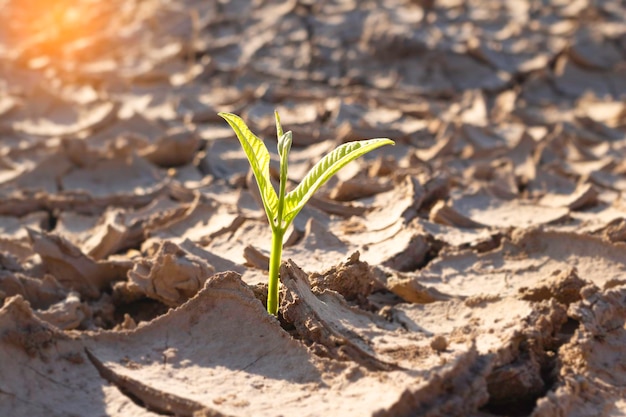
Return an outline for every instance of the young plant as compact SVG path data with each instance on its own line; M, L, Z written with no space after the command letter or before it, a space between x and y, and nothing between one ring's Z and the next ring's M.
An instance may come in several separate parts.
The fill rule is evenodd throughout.
M278 307L279 271L281 260L284 234L296 216L316 191L337 172L348 163L374 149L389 144L394 145L393 140L381 138L349 142L341 145L321 159L306 175L299 185L287 194L286 187L288 175L288 156L292 143L292 131L283 132L277 111L275 115L278 141L277 147L280 160L280 174L278 195L271 182L269 169L270 155L262 140L253 134L242 119L234 114L226 113L218 114L227 121L234 131L248 159L257 182L263 204L272 232L272 239L269 268L267 311L273 315L277 314Z

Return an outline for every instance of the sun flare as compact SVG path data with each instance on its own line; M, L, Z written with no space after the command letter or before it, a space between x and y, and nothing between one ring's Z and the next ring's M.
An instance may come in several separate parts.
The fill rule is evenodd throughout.
M52 1L38 0L9 0L0 11L0 19L8 24L1 31L13 53L19 55L23 61L32 66L39 62L50 60L52 62L64 59L80 59L84 53L92 54L94 48L98 48L100 35L111 22L112 12L115 2L108 2L92 0L56 0Z

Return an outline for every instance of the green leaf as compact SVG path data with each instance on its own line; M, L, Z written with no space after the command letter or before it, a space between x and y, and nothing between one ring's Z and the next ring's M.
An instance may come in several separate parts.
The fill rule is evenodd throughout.
M283 135L283 130L280 122L280 118L278 113L279 112L275 111L275 118L277 133L277 138L280 139Z
M285 225L289 225L316 191L337 172L348 163L365 154L375 149L388 144L393 145L395 144L392 140L384 138L378 138L345 143L340 146L320 160L307 174L300 184L285 197L285 208L283 218Z
M292 138L292 132L288 131L279 137L278 141L277 146L278 153L281 159L283 158L287 158L290 151L293 139Z
M282 221L284 210L285 193L288 175L288 158L292 143L292 132L288 131L281 136L278 141L278 151L280 159L280 178L278 199L277 220L277 224L282 228Z
M281 186L285 185L287 180L288 172L288 158L292 143L292 132L288 131L281 136L278 141L278 146L277 146L280 159L280 182Z
M219 113L219 115L227 121L237 136L246 155L256 179L266 214L271 225L280 224L280 219L277 219L278 211L278 198L271 182L269 171L270 155L263 141L253 134L241 118L231 113Z

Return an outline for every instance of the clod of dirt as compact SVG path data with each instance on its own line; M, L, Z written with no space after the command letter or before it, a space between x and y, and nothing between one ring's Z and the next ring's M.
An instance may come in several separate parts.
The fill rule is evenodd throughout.
M609 96L613 94L612 79L620 77L616 71L608 71L601 73L584 68L578 65L573 59L563 56L556 61L555 70L555 87L560 91L568 95L580 96L591 89L594 93L596 97Z
M345 222L340 224L344 229L337 241L342 243L336 245L338 250L358 250L361 254L360 258L372 265L381 265L403 271L412 271L419 267L424 261L432 249L432 243L427 234L413 221L409 223L402 217L391 222L387 219L383 228L376 229L376 223L368 227L358 219L355 223ZM303 256L299 258L293 257L296 261L305 261Z
M5 239L10 239L16 241L28 242L28 229L41 230L46 230L50 227L49 216L47 212L36 211L17 218L10 216L0 216L0 238Z
M406 176L395 181L393 188L391 190L377 194L371 201L365 200L368 210L365 216L365 224L368 231L377 231L394 226L400 219L407 223L415 217L422 205L426 195L426 191L423 185L415 178L411 176ZM395 204L389 205L390 200Z
M149 234L152 240L161 239L167 239L178 243L186 239L206 244L220 235L234 232L244 222L244 218L241 216L236 207L224 204L220 204L211 198L199 197L188 207L184 213L171 221L158 226L152 227Z
M184 250L173 242L164 241L160 246L156 254L150 259L143 259L136 263L132 270L128 272L129 283L119 283L126 286L126 291L133 293L138 293L159 301L171 307L180 305L195 295L202 286L207 278L215 273L215 268L203 259ZM117 289L122 291L118 284Z
M587 283L579 278L577 274L576 268L570 268L564 271L556 270L547 278L547 284L541 284L532 288L521 287L519 290L522 299L530 301L537 301L548 300L553 298L567 306L576 301L580 300L580 294L581 290Z
M550 207L566 207L572 210L576 210L593 206L597 203L598 192L592 184L585 184L580 186L574 191L565 195L553 194L547 194L539 200L539 204Z
M401 273L392 273L384 280L384 284L387 289L403 299L405 302L423 304L438 301L443 301L448 300L451 298L445 294L441 293L435 289L424 286L410 276L406 276Z
M472 229L448 226L443 224L439 224L431 222L425 219L418 218L414 221L418 227L438 241L453 247L474 247L493 246L497 247L498 234L486 228L476 229Z
M377 317L373 315L360 310L351 309L339 294L333 291L324 291L316 297L311 291L308 276L290 260L281 266L280 278L282 282L288 290L282 298L281 304L284 318L288 322L293 324L302 338L312 343L318 344L327 356L344 359L351 359L373 369L393 369L397 366L389 359L376 353L359 332L372 332L377 326L389 327L388 323L380 320L376 321ZM354 320L345 320L347 315Z
M458 228L478 228L485 227L485 225L475 221L465 216L447 204L443 201L438 201L431 209L429 216L429 220L436 223L448 226L454 226Z
M614 242L626 242L626 219L618 218L608 223L604 228L599 231L604 238L609 241Z
M52 305L45 310L38 311L37 314L40 318L57 327L63 330L69 330L77 328L81 325L82 322L91 316L91 311L87 306L82 303L78 294L74 292L70 292L66 299L56 304Z
M200 140L198 136L189 126L171 129L163 136L153 143L142 149L138 154L154 164L161 167L171 167L182 166L192 161L199 146Z
M214 253L209 251L205 248L197 245L189 240L184 240L178 245L187 252L196 256L202 259L215 268L215 272L222 272L231 271L243 274L249 271L245 267L230 260L217 255Z
M187 210L181 217L158 228L154 228L150 233L150 237L180 241L187 239L196 242L208 242L220 235L227 233L236 231L239 226L245 221L235 206L224 204L220 204L211 198L198 198Z
M246 265L250 266L267 271L269 268L269 255L262 252L256 248L250 245L245 247L243 255L246 261Z
M582 292L582 300L571 305L568 314L581 323L569 342L558 349L559 365L556 385L546 396L539 401L531 417L544 417L556 415L566 415L576 417L607 416L621 415L626 413L626 371L623 360L626 343L626 315L624 307L626 300L626 290L622 287L599 292L597 288L589 287Z
M314 196L309 201L310 206L321 211L332 215L336 215L347 218L354 216L361 216L367 211L367 207L357 201L355 202L344 202L336 201L320 196Z
M373 292L384 288L373 269L368 264L359 259L360 255L358 251L351 254L346 263L342 263L322 273L313 273L308 276L312 291L320 293L327 289L337 292L343 296L346 301L356 301L362 308L368 304L367 297Z
M509 199L517 197L518 191L518 185L513 164L510 160L503 158L487 162L483 162L478 159L475 164L467 169L465 176L475 180L475 187L479 186L483 187L495 196L505 199Z
M135 320L127 313L125 313L124 316L123 321L115 326L113 330L117 331L124 330L133 330L137 328L137 324Z
M102 259L121 250L137 246L144 239L146 234L158 229L171 222L183 216L188 206L174 201L170 198L165 196L160 196L145 206L135 210L128 210L117 208L107 210L99 217L66 212L60 215L55 228L55 232L67 238L87 254L95 259Z
M441 335L437 335L432 340L431 339L430 346L434 351L441 352L445 351L448 346L448 342L446 338L445 337Z
M381 181L380 179L362 178L353 178L345 181L341 181L333 188L329 194L329 197L334 200L341 201L350 201L366 197L369 197L393 189L393 185L387 181Z
M68 293L68 289L64 287L52 276L47 274L41 279L28 276L23 274L4 271L0 270L0 289L7 298L11 296L20 295L35 308L45 308L64 299Z
M202 249L230 263L237 268L242 268L246 261L246 249L249 245L251 240L255 243L255 250L266 251L265 253L269 254L271 239L271 230L268 226L266 221L254 219L244 219L240 217L235 221L238 223L237 227L231 227L232 223L220 223L219 215L214 224L210 219L206 224L208 228L222 225L223 229L212 238L205 237L204 241L210 241ZM234 217L226 213L222 218L228 222ZM202 240L197 243L202 245ZM229 268L233 271L238 269ZM196 236L191 236L191 240ZM254 235L254 239L249 238Z
M19 263L17 257L9 253L0 253L0 271L15 272L21 272L22 268Z
M565 308L551 300L534 307L532 313L524 319L522 325L509 341L498 350L498 358L494 367L487 379L490 396L490 400L486 408L492 411L500 413L523 414L530 412L533 408L536 400L546 392L551 381L550 374L555 367L554 352L561 342L557 335L567 320Z
M620 54L616 47L610 42L604 42L601 33L589 30L578 30L568 52L570 57L577 63L588 68L595 69L608 70L623 61L623 57L620 57Z
M30 237L33 243L33 249L40 255L45 268L51 274L66 288L78 291L81 295L92 298L98 298L101 290L107 288L115 281L123 278L132 265L128 262L96 261L85 255L77 248L62 237L44 232L29 230Z

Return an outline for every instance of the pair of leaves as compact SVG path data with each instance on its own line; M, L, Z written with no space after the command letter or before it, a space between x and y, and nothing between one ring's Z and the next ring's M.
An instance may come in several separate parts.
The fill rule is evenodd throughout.
M270 180L269 169L270 155L264 143L257 136L253 134L243 120L234 114L226 113L219 113L229 124L235 132L248 159L257 182L268 219L273 228L277 228L284 231L316 191L343 167L350 162L372 150L385 145L394 144L392 140L384 138L373 139L350 142L343 144L322 158L306 175L300 184L288 194L284 195L284 189L287 178L287 159L291 144L291 132L283 133L278 114L276 116L279 155L281 160L280 189L280 196L276 194Z

